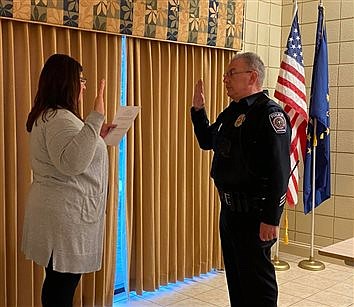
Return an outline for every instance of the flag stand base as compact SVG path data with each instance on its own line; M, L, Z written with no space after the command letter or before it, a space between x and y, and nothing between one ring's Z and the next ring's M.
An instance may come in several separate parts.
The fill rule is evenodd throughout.
M309 260L304 260L300 261L298 265L300 268L312 271L318 271L323 270L325 269L325 265L322 262L314 260L314 258L312 257L310 257Z
M281 260L280 261L278 256L274 256L274 260L273 258L272 262L276 271L284 271L289 269L290 267L290 265L286 262Z

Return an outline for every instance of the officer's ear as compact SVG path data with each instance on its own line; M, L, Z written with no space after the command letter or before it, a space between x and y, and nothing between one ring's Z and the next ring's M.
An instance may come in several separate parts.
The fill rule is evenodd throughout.
M250 83L252 84L256 84L258 83L258 79L259 75L257 71L253 70L252 70L250 74Z

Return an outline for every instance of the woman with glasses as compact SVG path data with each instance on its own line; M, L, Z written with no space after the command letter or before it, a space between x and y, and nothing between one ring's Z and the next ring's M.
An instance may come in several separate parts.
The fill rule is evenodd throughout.
M101 268L108 173L108 154L103 138L114 125L104 124L104 95L105 81L101 80L97 96L94 102L94 110L83 120L79 113L79 104L86 86L86 80L82 75L82 66L74 59L64 54L53 54L46 62L41 72L36 96L26 124L30 137L30 155L33 174L33 180L28 197L24 221L22 247L25 256L45 268L46 274L42 289L42 306L72 306L73 296L82 274L97 271Z

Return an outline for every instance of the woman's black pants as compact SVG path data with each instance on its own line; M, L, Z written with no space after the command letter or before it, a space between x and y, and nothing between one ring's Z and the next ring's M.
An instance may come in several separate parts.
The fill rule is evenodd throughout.
M46 276L43 285L41 298L43 307L71 307L73 302L73 298L75 293L76 288L81 278L81 274L65 273L58 272L53 270L52 261L52 257L47 267L45 268L46 272Z

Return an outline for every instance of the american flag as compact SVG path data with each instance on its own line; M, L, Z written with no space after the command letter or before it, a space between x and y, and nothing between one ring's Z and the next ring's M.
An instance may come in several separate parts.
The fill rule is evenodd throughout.
M301 39L298 21L298 15L297 4L295 4L294 16L286 47L281 64L274 96L280 101L285 104L284 109L289 116L291 123L292 133L290 155L292 173L289 182L287 193L287 201L290 206L296 205L298 200L298 164L301 155L304 159L306 144L306 128L308 120L308 115L307 111L304 67L302 50Z

